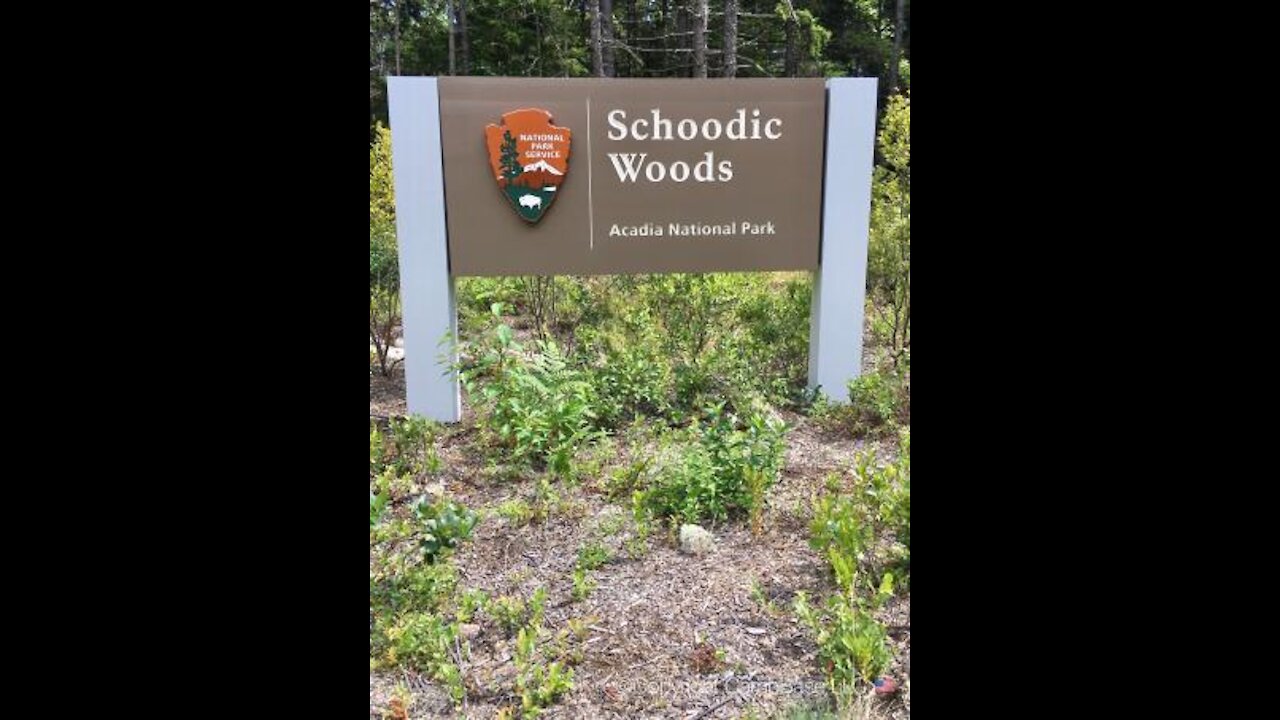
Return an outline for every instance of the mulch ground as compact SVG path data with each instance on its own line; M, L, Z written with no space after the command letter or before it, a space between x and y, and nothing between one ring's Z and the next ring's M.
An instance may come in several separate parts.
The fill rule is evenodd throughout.
M815 597L834 590L827 566L807 545L808 504L831 473L847 475L857 452L871 449L887 459L894 454L892 443L830 436L802 416L786 415L789 426L785 467L770 496L763 533L758 538L740 524L707 527L716 535L716 551L702 557L680 554L666 529L655 525L647 554L631 558L626 542L635 532L628 508L609 504L602 480L633 451L621 436L613 443L616 453L599 474L574 486L557 483L560 511L540 523L516 526L495 514L485 516L456 554L461 588L480 588L493 597L508 595L528 599L538 586L548 590L546 625L553 635L577 618L589 629L576 644L583 659L575 668L574 690L545 712L546 718L710 718L773 717L787 708L822 702L826 695L814 644L791 614L791 604L799 590ZM491 509L517 496L534 505L533 482L502 478L475 447L479 435L468 410L440 442L444 491L469 507ZM515 641L494 625L482 625L463 668L470 693L461 716L492 719L503 705L519 702L510 695ZM909 718L910 596L891 599L879 616L889 629L895 656L889 675L907 689L891 699L877 699L869 717ZM381 717L397 684L407 687L414 697L408 713L414 718L456 717L452 706L437 684L406 671L370 673L370 716ZM613 552L611 560L590 575L598 585L586 600L572 602L572 576L579 548L598 538ZM370 381L370 416L402 415L405 411L403 371L398 368L389 379L374 375ZM612 517L622 517L622 530L604 538L599 525Z

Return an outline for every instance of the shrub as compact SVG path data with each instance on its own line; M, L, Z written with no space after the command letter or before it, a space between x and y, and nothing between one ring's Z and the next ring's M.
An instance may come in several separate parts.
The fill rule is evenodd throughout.
M381 491L375 495L371 490L370 495L370 529L376 526L381 519L385 511L389 497L386 491Z
M619 350L612 350L607 353L601 365L592 374L602 426L613 427L625 420L633 419L642 414L661 416L669 407L670 369L655 343L639 342Z
M465 689L459 669L452 659L452 650L457 640L457 625L445 621L438 615L427 613L414 613L402 617L386 632L390 643L388 658L392 664L403 664L423 671L444 685L455 704L461 702L465 694Z
M797 618L814 632L820 658L828 675L828 683L834 693L841 694L848 689L858 680L871 683L885 671L891 659L884 628L868 611L851 602L847 595L833 595L822 609L810 607L806 594L802 591L797 594L794 607Z
M424 497L414 506L414 513L423 526L421 545L424 554L428 562L434 562L447 550L455 548L460 541L468 539L476 522L476 517L473 512L451 501L441 500L435 503Z
M857 498L841 495L828 495L821 498L815 503L813 519L810 528L811 535L809 543L814 550L826 556L830 562L839 587L846 592L851 591L855 582L858 564L864 552L870 545L873 538L871 525L864 521L862 511Z
M395 229L394 198L389 130L380 125L375 129L376 139L370 149L370 339L374 346L380 372L386 376L395 364L388 362L389 350L394 340L394 328L398 325L400 317L399 271Z
M391 464L397 473L415 474L422 471L434 473L440 471L440 460L434 444L440 429L439 424L420 416L411 416L401 419L391 419L389 426L394 457Z
M741 430L736 425L736 418L723 412L722 406L708 409L706 420L690 429L690 441L678 451L674 461L669 461L656 485L646 493L649 502L657 514L693 523L704 519L724 520L733 512L749 512L763 499L766 489L771 486L781 465L785 428L780 422L757 415L749 416ZM753 472L759 474L750 480L748 474Z
M587 570L594 570L599 568L609 561L611 555L609 551L605 546L598 542L594 542L582 547L579 552L577 566Z
M370 471L371 475L375 475L381 472L385 458L385 445L383 437L376 423L371 422L370 439Z
M500 324L495 333L495 342L479 366L463 376L470 392L478 391L487 410L486 425L517 460L538 459L559 476L567 475L577 446L592 435L594 417L592 387L581 370L571 366L554 342L543 342L527 357L518 354L522 349L508 326ZM478 378L490 374L488 382L481 385Z
M516 671L515 690L522 700L520 708L523 718L536 718L543 709L555 702L560 696L573 688L574 671L559 661L547 662L537 643L542 630L543 613L546 597L545 589L540 587L535 591L530 604L531 611L528 624L518 631L514 659Z
M754 386L776 401L797 400L807 382L812 281L807 277L793 277L777 282L760 282L746 292L737 313L739 323L746 331L742 353L748 360L747 365L753 369Z
M875 322L873 326L889 347L895 360L910 346L910 99L903 96L893 96L888 102L881 124L877 145L884 163L875 169L873 184L871 222L868 252L868 286Z

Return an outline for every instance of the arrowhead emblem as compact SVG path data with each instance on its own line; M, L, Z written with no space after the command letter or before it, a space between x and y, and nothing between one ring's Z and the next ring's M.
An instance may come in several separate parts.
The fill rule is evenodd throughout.
M571 137L569 128L552 125L552 113L541 109L532 108L512 111L502 115L502 125L487 124L485 132L491 170L500 190L521 218L531 223L538 222L554 202L567 176Z

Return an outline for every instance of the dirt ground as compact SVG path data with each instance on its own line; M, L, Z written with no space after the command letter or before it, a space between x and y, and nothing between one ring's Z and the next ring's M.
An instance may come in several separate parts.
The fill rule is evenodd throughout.
M776 717L787 709L824 702L828 698L813 642L792 615L791 604L799 590L812 597L834 590L826 565L807 545L808 503L832 472L847 476L858 451L870 449L889 458L895 449L885 443L829 436L803 416L785 415L789 427L785 467L770 494L763 535L755 537L741 523L707 527L715 535L716 551L704 556L682 555L664 528L655 528L647 554L632 558L625 543L635 532L628 509L608 503L602 479L633 450L619 437L599 476L573 486L557 485L563 510L541 523L518 527L492 512L483 513L472 538L456 552L460 588L479 588L493 596L510 595L528 599L539 585L547 590L546 626L553 634L577 617L589 628L581 642L582 662L575 667L574 689L544 713L547 718L678 718L685 720ZM495 626L482 624L462 667L470 693L459 714L436 683L403 671L370 673L370 718L381 718L398 684L411 691L410 718L494 718L502 706L517 701L510 693L515 642ZM450 428L440 444L445 494L476 510L490 509L519 496L532 504L534 483L499 478L471 446L477 434L470 411L464 409L463 422ZM878 615L889 631L895 658L888 674L903 688L892 698L876 698L863 717L909 718L910 595L893 598ZM584 601L571 602L573 568L580 546L599 538L612 552L612 560L591 574L598 586ZM406 412L403 371L397 367L391 378L370 377L370 417L399 416ZM623 529L606 537L600 530L601 521L617 518ZM719 658L694 655L700 641L722 652Z

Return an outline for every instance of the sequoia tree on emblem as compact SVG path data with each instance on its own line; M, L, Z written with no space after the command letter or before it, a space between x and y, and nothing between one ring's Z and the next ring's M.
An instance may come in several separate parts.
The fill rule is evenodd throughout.
M551 112L540 109L520 109L502 115L502 125L488 124L485 129L486 139L491 168L499 188L521 218L531 223L539 221L554 201L567 175L571 136L570 129L551 125Z

